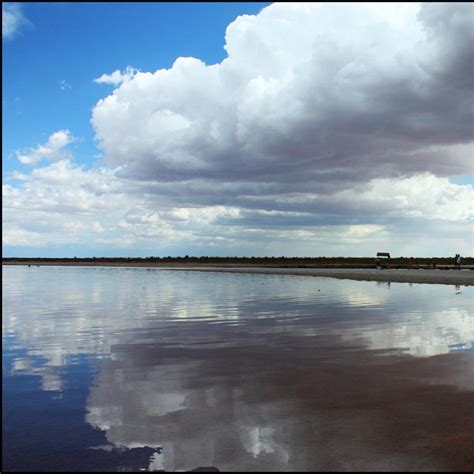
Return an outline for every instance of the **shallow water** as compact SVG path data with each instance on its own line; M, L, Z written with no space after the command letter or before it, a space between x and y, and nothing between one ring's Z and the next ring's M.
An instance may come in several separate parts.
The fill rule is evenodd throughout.
M211 466L221 470L471 470L474 465L474 339L473 288L442 285L393 284L294 276L159 271L141 268L21 267L5 266L3 274L3 471L74 471L188 470Z

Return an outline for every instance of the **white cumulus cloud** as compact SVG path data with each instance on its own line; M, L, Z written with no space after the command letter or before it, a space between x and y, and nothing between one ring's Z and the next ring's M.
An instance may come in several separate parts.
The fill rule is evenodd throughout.
M124 71L117 70L110 74L103 74L98 78L94 79L93 83L94 82L101 84L109 84L117 86L132 79L138 71L130 66L127 66Z
M121 167L120 177L145 182L149 192L158 195L157 199L180 207L221 205L249 209L322 212L330 206L332 215L339 212L334 205L344 192L358 197L358 185L370 190L380 180L388 180L383 189L410 183L404 190L412 197L411 185L426 188L426 173L436 179L472 172L474 81L473 77L474 49L468 46L474 38L473 6L469 4L285 4L271 4L256 15L242 15L228 26L225 39L228 56L219 64L209 65L194 57L178 58L171 68L148 72L136 72L94 107L92 119L99 145L108 164ZM399 209L401 214L465 218L469 190L458 196L448 197L447 182L443 181L440 188L446 194L440 202L437 189L428 190L423 201L432 200L430 205L417 206L417 201L408 196L407 206L399 198L387 207ZM460 211L451 212L450 203L459 201ZM344 216L345 208L340 206L339 215Z
M23 164L34 165L43 160L50 160L50 161L63 159L71 156L66 147L78 139L72 135L69 130L61 130L52 134L48 139L47 143L24 151L17 151L16 154L17 159Z

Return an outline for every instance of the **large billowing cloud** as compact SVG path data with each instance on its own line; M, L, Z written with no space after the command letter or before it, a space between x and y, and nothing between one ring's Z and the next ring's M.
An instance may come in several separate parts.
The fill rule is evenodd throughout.
M92 120L99 143L110 163L123 166L120 176L152 182L157 193L169 195L165 184L173 182L172 189L190 204L232 204L238 199L299 192L312 194L336 192L373 179L405 177L427 172L439 177L465 173L472 169L473 107L474 24L472 4L395 5L273 4L256 16L242 15L227 27L225 48L229 56L219 64L207 65L195 58L178 58L172 67L151 73L137 73L94 107Z

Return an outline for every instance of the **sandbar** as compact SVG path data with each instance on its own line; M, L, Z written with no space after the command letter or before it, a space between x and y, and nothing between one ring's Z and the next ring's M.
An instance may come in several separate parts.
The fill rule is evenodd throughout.
M460 270L438 269L391 269L343 268L295 268L287 267L283 268L273 267L219 267L221 266L207 267L196 266L192 267L177 267L169 268L161 267L160 270L186 271L220 272L243 273L312 276L344 279L373 281L415 283L444 284L470 286L474 285L474 271L465 269Z

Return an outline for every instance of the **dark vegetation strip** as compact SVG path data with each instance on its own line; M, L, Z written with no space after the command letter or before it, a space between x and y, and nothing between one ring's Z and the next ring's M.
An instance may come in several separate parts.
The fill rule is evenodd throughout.
M34 258L6 257L2 258L2 264L39 264L58 265L105 264L130 265L134 264L149 265L188 264L198 265L202 264L211 265L261 265L301 267L308 267L315 266L319 268L331 267L352 268L373 268L376 263L376 257L252 257L215 257L203 256L199 257L187 255L183 257L160 257L156 256L144 257L113 257L63 258ZM410 264L414 266L431 267L435 266L446 267L454 267L454 256L452 257L413 257ZM390 264L391 268L408 268L410 261L408 257L397 257L391 259ZM462 262L463 266L474 265L474 257L463 257ZM380 259L383 266L387 263L385 259Z

